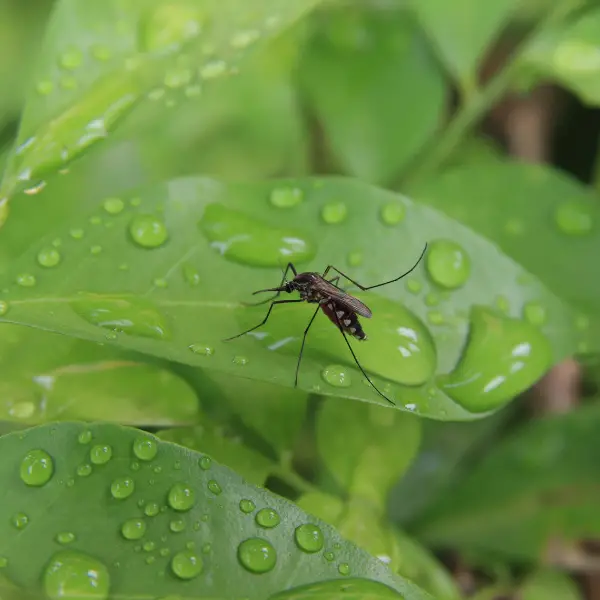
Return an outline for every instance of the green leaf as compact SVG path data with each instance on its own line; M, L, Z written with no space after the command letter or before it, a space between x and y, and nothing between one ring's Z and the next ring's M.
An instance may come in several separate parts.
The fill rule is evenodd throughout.
M188 427L165 430L159 433L159 437L164 440L176 443L196 451L205 451L221 463L235 471L242 476L250 483L263 486L273 467L273 463L258 452L244 445L240 439L228 434L224 428L204 419L202 425L194 427Z
M580 16L547 29L528 46L520 61L520 65L528 72L533 72L539 76L552 79L571 90L580 97L582 101L589 105L596 106L600 105L600 64L597 59L598 51L598 40L600 36L600 9L594 8Z
M58 598L68 592L94 598L182 595L187 597L238 598L256 599L306 584L334 580L344 583L345 575L377 581L401 593L408 600L425 600L429 597L413 584L391 573L383 564L340 537L331 526L309 517L289 501L243 482L234 472L211 461L209 457L162 441L146 433L113 425L62 423L0 437L0 487L6 491L0 509L0 556L7 560L2 572L19 587ZM257 526L254 512L269 506L282 518L278 526L268 529ZM304 525L318 528L324 546L316 552L302 551L301 546L307 547ZM240 500L250 501L251 513L240 509ZM323 552L334 550L334 561L324 560ZM98 575L94 580L87 577L90 568Z
M549 569L542 569L535 572L529 576L521 587L520 592L520 597L524 600L583 600L583 596L579 590L577 583L567 574L557 570Z
M340 487L349 495L369 502L383 515L389 490L410 465L418 450L421 434L421 422L417 417L387 410L381 407L355 403L350 404L340 399L328 399L318 413L316 428L317 443L322 462Z
M340 597L340 593L344 593L344 598L348 598L348 600L383 600L400 599L403 597L390 588L379 583L372 581L352 578L348 579L341 583L333 581L314 584L310 584L271 596L270 600L334 600Z
M332 11L316 19L316 29L301 63L300 78L311 109L318 118L334 154L345 172L378 183L387 183L398 177L400 172L431 137L441 120L445 102L445 87L440 71L428 51L422 35L415 27L408 13L402 10L368 11L344 6L343 10Z
M199 405L193 390L183 380L164 368L142 362L139 356L126 355L114 348L108 348L43 331L3 323L0 327L0 363L4 374L0 382L0 420L30 425L57 420L80 419L158 426L191 424L197 422Z
M75 158L108 135L133 108L143 102L155 101L157 115L164 110L165 102L176 102L196 93L203 84L232 72L250 49L283 31L316 5L320 0L259 0L250 4L229 0L218 2L211 0L130 0L109 0L92 6L84 0L63 0L57 4L46 32L33 87L28 96L14 152L2 185L1 198L11 196L18 186L30 187L32 194L41 188L44 179L62 169Z
M522 561L536 561L547 547L548 541L556 537L566 542L599 535L600 521L597 508L600 497L597 466L600 459L600 443L597 433L600 420L600 406L595 402L566 414L539 419L525 426L489 453L466 479L447 491L435 507L424 515L417 526L418 536L428 544L478 552L491 552Z
M365 285L387 281L413 266L427 240L431 243L426 259L403 281L358 296L373 309L374 319L362 321L370 340L355 345L358 358L375 383L402 410L446 420L465 420L500 406L531 385L552 363L573 353L579 334L570 308L492 244L441 213L397 194L344 178L301 180L229 185L201 178L188 178L130 192L104 202L90 216L66 222L12 263L3 284L1 321L21 323L246 378L292 387L303 332L314 310L309 305L277 305L267 325L249 335L226 342L221 341L262 322L267 306L245 307L240 302L257 299L250 292L280 284L282 264L292 259L300 270L320 270L332 263ZM312 325L304 351L298 384L301 390L385 404L356 367L342 336L322 314ZM62 242L57 266L41 266L39 259L58 237Z
M503 164L493 164L461 167L447 171L410 191L416 199L438 209L484 235L499 246L504 253L519 263L537 277L552 291L567 300L581 312L576 318L575 328L581 331L578 350L584 353L596 347L599 312L600 282L594 262L588 259L600 252L600 206L596 195L590 190L566 175L545 166L508 162Z
M496 0L492 2L482 2L478 0L458 0L450 3L445 0L412 0L411 5L423 28L430 38L439 53L439 57L456 79L464 90L472 91L476 82L476 71L487 50L509 19L517 4L517 0Z

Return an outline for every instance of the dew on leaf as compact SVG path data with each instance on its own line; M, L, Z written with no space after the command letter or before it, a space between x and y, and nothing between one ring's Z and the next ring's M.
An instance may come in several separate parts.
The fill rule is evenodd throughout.
M438 305L440 301L440 296L432 292L430 292L425 296L424 301L426 305L426 306L430 306L430 307Z
M158 446L155 440L151 438L147 437L138 437L133 444L133 451L136 457L141 460L146 461L150 461L154 459L158 451Z
M90 253L93 255L99 255L102 251L103 250L102 246L98 245L94 245L90 247Z
M66 545L71 543L75 541L76 537L74 533L70 532L61 532L56 535L55 540L58 543L62 545Z
M23 193L27 195L35 195L41 192L46 186L46 181L40 181L35 184L24 189Z
M4 568L8 566L8 560L6 557L2 556L0 556L0 568Z
M61 54L59 58L59 64L63 69L73 70L77 68L82 64L83 60L83 53L79 50L75 48L72 48L67 51Z
M36 279L34 275L27 273L23 273L16 276L16 282L19 286L26 287L33 287L36 283Z
M77 475L81 477L85 477L89 476L92 472L92 468L90 464L86 463L79 465L76 470Z
M561 232L573 236L580 236L589 234L592 230L594 226L594 221L591 206L579 201L570 200L562 203L557 207L554 216L556 225Z
M347 367L339 366L341 365L330 365L321 370L321 375L324 381L329 384L336 387L349 387L352 383L351 375Z
M213 480L209 480L207 484L208 489L214 494L219 496L222 492L222 490L220 486L217 481Z
M211 458L207 456L202 456L199 460L199 465L202 470L207 470L211 468L212 462Z
M514 236L518 236L522 235L525 231L525 226L522 220L516 218L512 218L507 221L504 226L504 231L508 234Z
M199 73L200 77L204 79L211 79L216 78L223 75L226 71L227 67L226 63L222 60L211 60L204 65L200 68Z
M182 267L182 271L184 279L189 285L194 286L198 285L200 282L200 274L194 265L189 263L185 263Z
M116 215L122 212L125 206L124 202L121 198L115 197L108 197L103 202L103 207L106 212L111 215Z
M247 47L256 41L260 38L260 32L257 30L247 30L245 31L241 31L235 34L232 38L230 43L233 48L239 49L243 49Z
M159 505L155 502L150 502L145 506L144 510L144 514L147 516L152 517L158 515L160 509Z
M185 530L185 521L181 519L174 519L176 520L171 520L169 524L169 528L172 532L177 533L181 532Z
M422 284L419 280L411 278L410 278L406 280L406 288L409 292L413 294L417 294L421 292L422 288Z
M245 514L247 514L251 513L255 510L256 506L254 502L252 500L248 499L242 499L239 503L240 510Z
M92 439L92 432L89 430L83 430L78 436L78 442L81 444L88 444Z
M101 45L95 44L91 49L91 56L97 60L106 61L110 59L112 55L111 51L108 47Z
M140 25L139 36L139 45L144 51L155 52L174 51L187 41L199 35L206 21L204 13L194 6L184 2L170 2L166 4L160 4L147 13Z
M509 301L507 297L502 295L500 295L495 298L495 305L502 313L507 314L510 312L510 305Z
M171 69L166 73L163 82L166 87L173 89L175 89L186 86L191 81L193 76L192 72L188 67L179 66Z
M15 514L11 519L11 524L17 529L21 530L25 528L29 523L29 517L24 513L20 512Z
M546 321L547 317L547 313L546 309L543 305L538 302L531 301L526 303L523 307L523 318L533 325L540 326L544 325Z
M94 446L90 450L90 460L93 464L98 465L106 464L111 459L112 455L112 447L109 445L103 445L99 444Z
M280 516L274 509L270 508L264 508L259 510L255 517L255 520L258 525L264 528L273 528L277 526L280 522Z
M427 319L430 324L433 325L441 325L445 323L445 319L443 314L439 311L428 311L427 315Z
M242 566L249 571L254 573L261 574L272 570L276 564L277 558L275 549L269 541L259 538L250 538L240 543L238 547L237 556Z
M69 233L72 238L76 240L81 240L84 236L84 230L80 228L72 228Z
M297 527L294 534L296 543L301 550L308 553L314 553L320 551L324 545L324 538L321 529L316 525L308 523L309 524L304 524Z
M128 498L134 492L135 486L133 479L126 477L122 477L116 479L112 482L110 490L113 497L120 500Z
M358 267L362 265L364 260L363 253L358 250L350 252L347 256L346 259L347 264L351 267Z
M427 270L432 280L440 286L450 289L455 289L465 284L470 274L470 260L466 252L460 245L453 241L449 240L436 240L431 245L426 257L426 262Z
M403 221L405 217L406 210L404 205L398 202L390 202L381 207L380 218L385 225L392 226L396 225Z
M154 550L156 546L156 543L152 541L146 541L142 546L142 548L144 552L150 552Z
M131 222L129 228L130 235L133 241L139 246L150 249L158 248L164 244L168 238L168 233L165 223L159 217L149 214L139 214L134 217Z
M69 75L65 75L60 78L60 85L63 90L76 90L79 85L78 80L73 76Z
M121 529L121 533L124 538L128 540L138 540L142 538L145 534L147 528L146 523L143 519L135 518L126 521L122 524Z
M35 449L28 452L22 460L20 467L20 476L23 482L29 486L44 486L51 478L54 471L54 464L51 456L43 450L39 449Z
M83 553L65 550L57 553L52 557L45 569L43 576L43 585L46 596L51 600L63 600L67 598L71 600L104 600L108 598L110 587L110 578L109 573L105 565L97 559Z
M8 302L1 300L0 301L0 316L6 315L9 309L9 305Z
M190 345L189 349L195 354L207 356L210 356L215 353L213 348L204 344L195 343Z
M350 574L350 567L348 563L340 563L338 567L338 571L341 575L345 576Z
M175 483L170 489L168 493L168 503L174 510L181 511L188 511L194 506L195 500L195 494L193 490L189 485L181 483Z
M232 362L237 365L243 366L247 364L249 362L247 357L239 355L237 355L233 357Z
M324 553L324 558L329 562L333 561L335 558L335 557L334 553L329 551Z
M54 248L45 248L39 251L37 256L37 260L40 265L41 266L49 268L53 267L59 264L61 257L60 253Z
M183 580L191 579L202 573L203 569L203 559L191 550L185 550L174 555L171 561L171 569L176 576Z
M162 278L155 278L153 281L153 285L158 288L165 289L168 287L168 283L166 279Z
M281 187L279 188L274 188L269 195L269 201L271 205L277 208L291 208L301 203L305 197L302 189L293 187Z
M324 222L328 224L340 224L346 220L348 212L347 205L341 201L331 202L324 205L321 211L321 217Z
M54 85L52 81L46 80L41 80L36 85L36 90L39 94L43 96L47 96L51 94L54 89Z

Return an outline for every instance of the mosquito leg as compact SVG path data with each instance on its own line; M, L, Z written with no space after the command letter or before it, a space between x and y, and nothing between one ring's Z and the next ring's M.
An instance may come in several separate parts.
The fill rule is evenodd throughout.
M354 351L343 329L340 321L335 312L334 313L338 326L351 353L356 364L362 373L370 384L380 396L390 403L395 406L395 403L386 396L377 388L363 368L358 360Z
M418 265L422 259L427 249L427 243L425 246L418 260L409 270L398 277L388 281L374 285L370 286L364 286L349 277L334 266L330 264L325 270L323 277L326 276L330 269L333 270L346 279L355 285L359 288L364 291L387 285L391 283L395 282L403 278L412 272Z
M288 271L291 270L295 276L297 273L296 269L293 263L289 262L283 272L283 275L280 283L278 287L281 287L285 283ZM245 302L241 304L248 307L254 306L258 306L272 301L276 299L282 292L277 292L276 294L262 301L251 303Z
M257 325L243 332L229 338L224 339L223 341L229 341L236 338L244 335L251 332L260 327L266 323L274 306L279 304L292 303L304 302L304 299L287 299L285 300L278 300L272 302L266 315L262 321Z
M307 326L305 329L303 336L300 350L298 358L295 376L295 382L294 387L297 387L298 379L300 364L302 359L303 351L307 335L310 328L318 312L319 312L320 306L318 306Z

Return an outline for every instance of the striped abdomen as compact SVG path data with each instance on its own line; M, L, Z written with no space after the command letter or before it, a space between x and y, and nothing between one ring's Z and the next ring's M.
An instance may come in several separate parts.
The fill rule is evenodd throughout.
M362 328L355 313L346 309L343 305L336 303L333 299L329 299L327 302L320 305L326 316L337 326L341 326L341 329L348 334L360 340L365 340L367 337Z

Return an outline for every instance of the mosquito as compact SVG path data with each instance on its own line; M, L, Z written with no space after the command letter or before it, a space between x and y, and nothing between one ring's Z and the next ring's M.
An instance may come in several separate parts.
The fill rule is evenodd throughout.
M356 364L366 379L379 395L394 406L395 404L376 387L361 365L348 339L348 335L365 342L367 337L357 317L372 318L372 312L364 303L346 292L337 285L341 276L364 292L396 282L409 274L418 266L428 248L426 244L419 258L411 268L400 276L388 281L370 286L364 286L352 279L334 266L330 264L322 274L311 272L298 273L292 262L288 263L279 286L255 291L253 295L266 292L276 292L274 296L259 302L245 305L256 306L271 302L270 306L263 320L255 326L223 341L229 341L247 334L266 324L275 305L305 302L318 305L304 331L296 367L294 387L297 387L299 371L307 334L320 309L337 326L345 341ZM277 300L282 292L290 293L298 291L301 298ZM338 274L331 279L326 279L331 270ZM287 274L291 270L294 276L289 282L287 279Z

